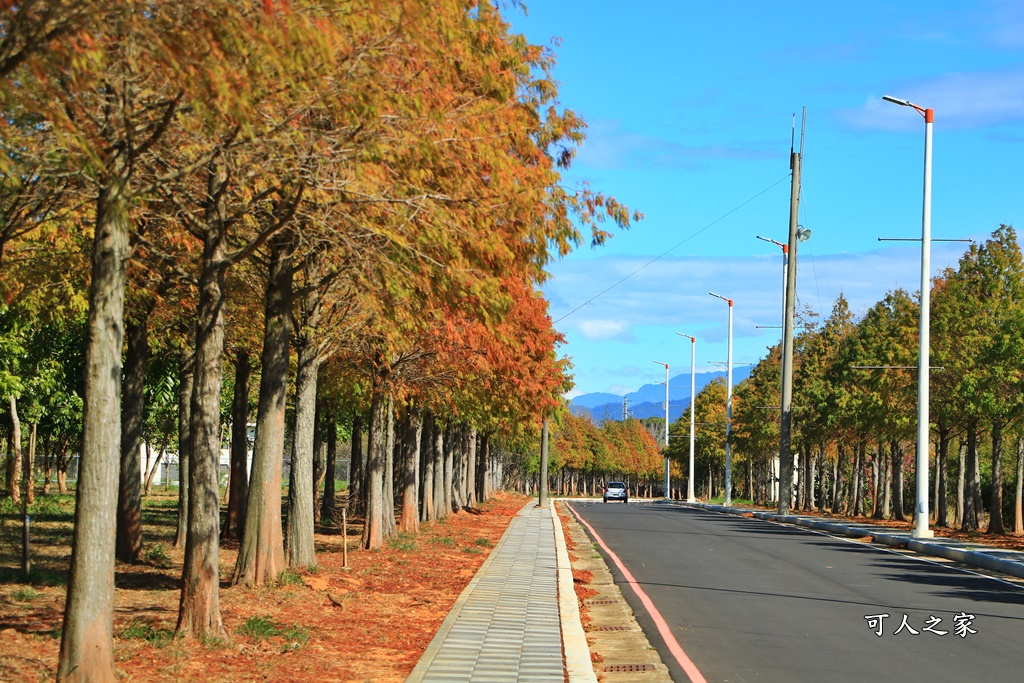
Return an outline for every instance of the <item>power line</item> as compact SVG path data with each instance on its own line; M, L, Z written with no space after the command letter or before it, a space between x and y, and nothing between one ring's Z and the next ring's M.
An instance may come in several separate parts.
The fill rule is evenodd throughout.
M613 289L653 264L723 220L789 178L788 174L740 204L658 256L643 265L639 268L583 303L568 313L551 323L556 324L569 317Z

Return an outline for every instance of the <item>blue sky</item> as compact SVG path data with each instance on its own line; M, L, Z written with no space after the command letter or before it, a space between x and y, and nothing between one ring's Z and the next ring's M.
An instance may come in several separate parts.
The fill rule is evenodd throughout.
M623 393L664 378L654 360L671 363L673 376L689 372L690 347L676 331L697 336L697 372L726 359L727 306L706 293L714 291L734 299L734 362L755 363L778 338L781 318L781 249L756 239L757 234L786 242L789 206L789 152L793 116L808 108L800 223L814 233L799 252L798 300L826 316L840 292L860 314L895 287L917 291L920 279L920 245L877 241L879 237L921 237L924 123L913 110L882 102L884 93L935 109L932 238L985 238L1002 223L1024 225L1024 2L1013 0L905 2L740 1L724 3L532 0L526 14L512 7L506 12L514 28L536 44L555 45L561 103L588 121L588 136L565 180L569 185L585 181L645 214L646 218L599 249L584 248L550 267L552 278L544 287L556 326L568 339L561 351L572 359L577 387L571 395L600 391ZM956 264L965 244L935 242L932 253L933 270ZM668 254L568 317L563 317L595 295L669 250Z

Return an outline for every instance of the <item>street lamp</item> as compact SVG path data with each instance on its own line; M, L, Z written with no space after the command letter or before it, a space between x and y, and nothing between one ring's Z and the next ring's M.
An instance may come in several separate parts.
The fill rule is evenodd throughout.
M881 99L895 104L913 108L925 118L924 178L923 191L920 316L918 379L918 416L915 524L911 535L915 538L930 538L935 535L929 528L928 482L929 426L930 300L931 183L932 177L932 138L934 111L930 108L924 108L905 100L886 95Z
M790 462L788 455L789 429L791 424L786 413L783 409L786 404L787 388L791 389L792 373L791 369L792 357L787 357L786 350L792 340L792 319L787 329L787 316L788 288L790 261L790 246L769 238L757 236L757 239L773 243L781 248L783 253L783 274L782 281L783 285L782 300L782 332L780 346L780 434L779 469L781 474L784 461ZM796 224L792 255L792 265L795 275L797 243L808 241L812 231ZM786 512L788 515L788 500ZM791 479L786 477L787 483Z
M729 311L728 328L727 373L726 433L725 454L725 493L724 506L731 506L731 477L732 463L730 437L731 431L732 401L732 362L733 352L732 348L733 326L733 300L712 292L708 294L727 302Z
M782 309L783 327L784 327L786 304L788 272L789 250L788 245L777 241L773 239L761 236L756 236L757 239L774 244L781 248L783 256L782 263ZM797 239L801 242L805 242L811 236L811 231L801 226L797 226ZM783 335L780 351L784 354L784 349L785 339Z
M657 361L653 361L654 363L665 366L666 377L665 384L666 389L665 402L665 450L666 448L664 463L664 500L670 500L670 464L668 452L669 438L669 364Z
M690 420L689 447L689 472L687 490L687 502L692 503L696 502L694 487L695 451L695 337L678 332L675 334L688 338L691 342L691 365Z

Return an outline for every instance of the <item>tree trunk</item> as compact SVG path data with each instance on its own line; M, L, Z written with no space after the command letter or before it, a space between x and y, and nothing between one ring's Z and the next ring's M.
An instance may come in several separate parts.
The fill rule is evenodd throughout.
M994 420L992 424L991 442L992 446L992 488L990 502L990 516L987 532L993 534L1005 534L1003 519L1003 464L1002 460L1003 442L1003 426L1000 420Z
M395 493L394 489L395 473L394 457L396 441L394 411L394 397L389 393L387 397L385 416L385 436L383 482L383 531L385 539L395 535L398 531L395 517Z
M314 419L313 447L312 451L313 457L313 480L312 493L314 526L321 522L322 509L320 491L324 485L326 473L326 465L324 453L323 428L323 402L319 397L319 388L317 389L318 396L315 402Z
M321 514L321 519L329 523L334 523L336 512L336 490L335 485L337 474L337 448L338 444L337 433L336 416L333 409L326 409L324 413L324 422L323 427L326 431L326 453L324 485Z
M891 471L886 460L886 453L883 445L879 443L876 448L876 454L873 460L873 471L874 509L871 518L878 519L883 519L887 517L889 512L889 493L887 483L887 472Z
M474 508L478 506L476 480L477 464L477 449L478 435L475 427L469 427L467 462L467 507Z
M383 496L386 436L385 436L387 400L380 378L375 378L371 402L371 422L368 443L366 465L367 479L366 512L361 547L367 550L377 550L384 546L384 514L383 510L384 500Z
M456 513L461 512L465 504L465 498L463 491L465 468L465 425L459 424L453 429L452 458L452 500L451 511Z
M472 434L470 426L464 423L462 434L462 459L461 482L461 500L463 506L469 507L472 486L471 461L470 457Z
M420 521L424 522L434 520L434 492L433 488L434 476L434 459L433 455L434 445L433 435L434 429L434 419L432 413L427 412L425 416L421 430L422 485L423 493L421 499L421 510Z
M840 481L843 469L842 464L844 450L842 443L837 444L836 457L833 462L828 503L829 510L834 514L838 510L841 498L841 483Z
M53 467L55 455L53 452L55 442L60 441L56 439L52 439L44 447L44 479L42 491L44 496L50 494L53 474Z
M38 422L32 422L30 427L28 451L24 459L25 499L27 505L33 505L35 501L34 472L34 465L36 454L36 449L38 426Z
M350 472L348 486L348 509L355 514L364 511L362 486L364 463L362 441L363 428L361 415L357 414L353 417L351 443Z
M144 495L149 496L152 492L152 485L155 475L165 458L168 444L168 436L165 432L163 436L160 448L156 459L146 473L146 478L144 491ZM147 447L148 450L148 442Z
M115 154L109 165L109 174L98 198L93 246L84 376L84 406L72 551L57 675L57 681L116 681L113 648L113 612L115 536L120 458L120 388L125 281L125 265L129 256L128 165L122 154Z
M58 492L64 495L68 494L67 483L67 472L72 459L69 454L70 446L70 436L66 434L58 441L58 450L56 460Z
M244 516L248 495L248 429L249 391L251 368L248 351L243 349L236 350L234 392L232 406L232 419L228 500L222 538L238 540L242 539Z
M285 568L281 514L281 490L289 364L292 299L292 252L289 237L282 234L271 240L271 259L266 288L265 311L265 328L261 358L262 368L257 413L255 441L243 537L232 579L232 585L257 586L273 582Z
M12 480L15 478L15 474L12 468L14 464L13 459L13 446L11 436L11 430L7 430L6 437L6 450L7 456L4 461L5 488L9 494Z
M227 303L226 278L228 264L225 260L225 235L226 209L223 192L227 177L226 165L218 157L209 164L207 208L203 253L199 284L193 389L190 406L190 441L188 475L188 520L177 633L197 639L225 637L225 633L219 607L219 468L221 437L220 417L226 307Z
M936 527L948 527L948 472L949 460L948 456L949 440L949 426L941 422L938 427L938 435L939 439L937 451L936 474L937 488L936 503Z
M815 493L815 488L817 476L817 463L819 455L817 451L811 451L808 456L807 491L807 510L815 510L817 507L817 499Z
M892 472L893 510L893 519L900 521L905 521L904 502L903 450L898 440L893 440L890 444L890 448Z
M955 516L954 526L959 527L963 525L965 509L966 466L966 443L962 436L959 441L958 456L958 471L957 492Z
M485 502L491 498L493 476L492 472L491 443L490 435L484 435L482 442L480 457L482 485L481 490L481 501Z
M410 406L408 416L404 423L403 437L404 465L403 496L402 511L399 526L399 531L407 533L415 533L419 530L418 503L419 475L423 421L419 411Z
M9 398L9 402L11 421L11 430L9 436L11 446L8 453L7 474L8 492L14 504L21 504L21 491L20 482L22 471L22 443L21 425L17 410L17 397L12 393Z
M188 483L189 465L191 461L191 397L194 389L195 367L195 357L193 353L186 352L181 356L179 370L178 415L178 445L179 461L178 482L179 490L177 535L174 543L175 547L184 547L187 537L189 500L188 493Z
M445 430L444 469L443 483L444 491L443 503L444 515L446 516L454 510L454 498L453 494L454 490L455 451L457 446L457 439L455 436L457 428L451 421Z
M1024 437L1018 436L1016 442L1016 450L1017 458L1016 467L1015 496L1014 533L1019 534L1024 533Z
M445 486L446 478L446 462L444 430L439 421L435 419L433 436L434 440L434 446L432 450L434 461L434 519L444 519L447 515L450 508L450 479L448 488ZM448 471L450 475L450 465Z
M854 459L854 471L852 475L854 479L852 486L852 508L854 516L862 516L864 513L863 496L864 498L864 484L866 443L864 440L860 440L856 447Z
M967 426L967 446L966 461L964 469L966 480L963 518L961 531L978 531L982 511L977 503L980 496L980 476L975 476L978 469L976 424L972 421Z
M316 557L314 543L313 456L316 425L316 395L320 360L319 351L309 327L310 323L308 317L303 326L304 331L298 340L298 361L295 392L295 426L292 445L290 482L288 498L289 502L287 520L286 554L289 567L303 567L316 566Z
M121 411L122 429L120 441L121 455L117 515L116 557L120 562L133 563L140 561L143 546L141 512L141 487L140 450L142 446L145 415L145 375L149 352L147 314L139 320L129 322L125 329L127 346L122 384Z

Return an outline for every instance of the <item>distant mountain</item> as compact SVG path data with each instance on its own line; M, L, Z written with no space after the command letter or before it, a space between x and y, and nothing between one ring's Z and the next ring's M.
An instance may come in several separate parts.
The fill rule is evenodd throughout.
M608 403L621 402L622 397L616 394L601 392L596 392L578 396L570 401L576 406L581 406L587 408L591 408Z
M607 419L622 420L623 396L601 392L579 395L570 401L570 407L575 414L588 416L596 423ZM628 402L627 408L631 416L636 418L663 417L665 389L662 383L644 385L637 390L624 395ZM678 419L689 406L690 374L685 373L670 379L670 399L669 412L670 422ZM725 377L726 372L709 372L695 374L695 390L698 394L704 387L716 378ZM751 366L741 366L733 369L734 386L745 379L750 375Z

